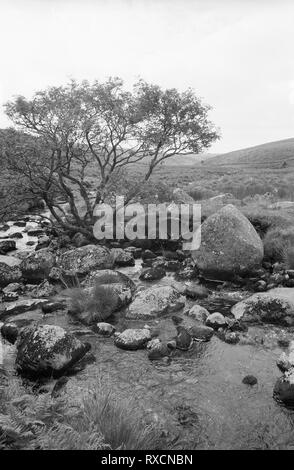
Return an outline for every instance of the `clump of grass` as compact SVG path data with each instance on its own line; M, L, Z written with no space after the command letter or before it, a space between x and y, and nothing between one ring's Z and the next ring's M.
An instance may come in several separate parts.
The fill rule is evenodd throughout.
M284 253L284 262L287 269L294 269L294 246L290 246L292 247L287 248L285 252Z
M76 288L68 290L68 294L70 299L70 313L86 323L89 323L106 320L118 307L119 303L118 293L117 295L114 290L109 289L107 285L102 285L98 283L92 288L85 288L87 289Z
M145 425L133 397L123 400L107 387L99 385L86 391L80 401L73 403L68 396L53 398L50 393L39 395L29 393L20 386L15 387L13 383L9 383L0 389L3 398L5 394L6 401L2 403L0 413L0 449L80 450L124 449L129 450L150 450L158 448L159 434L154 425Z
M266 234L263 241L264 243L264 248L265 258L273 262L284 262L286 253L294 246L294 226L288 226L290 227L280 228L277 227L269 230Z

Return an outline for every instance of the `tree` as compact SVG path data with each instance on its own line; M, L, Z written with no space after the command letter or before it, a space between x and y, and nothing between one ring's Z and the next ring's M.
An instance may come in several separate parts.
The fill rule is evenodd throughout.
M128 181L127 203L146 184L155 168L162 162L174 155L179 156L190 153L198 153L209 147L218 137L218 133L208 118L209 106L203 104L191 89L181 93L175 89L162 90L159 86L149 84L141 80L133 86L132 91L127 91L121 79L113 77L104 83L95 82L91 84L86 81L79 83L72 81L64 87L53 87L35 94L31 101L21 96L6 104L6 112L18 131L11 129L1 140L2 159L10 173L18 176L32 193L44 199L52 215L61 227L90 235L94 217L94 207L100 202L105 200L134 164L144 161L146 170L139 181ZM69 204L70 210L68 215L59 201L61 199Z

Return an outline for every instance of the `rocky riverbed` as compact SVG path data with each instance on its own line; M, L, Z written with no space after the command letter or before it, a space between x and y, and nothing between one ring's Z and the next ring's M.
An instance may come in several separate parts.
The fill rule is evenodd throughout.
M294 330L291 317L292 298L288 290L269 320L279 324L269 324L265 312L270 311L267 297L258 307L264 320L243 321L243 315L250 315L242 302L261 292L265 298L270 288L292 289L286 285L291 276L279 267L264 268L249 279L224 281L207 280L195 273L193 265L180 251L165 252L163 257L154 250L118 246L91 248L86 242L54 237L38 217L28 217L23 221L11 222L0 231L1 239L15 241L15 249L3 254L0 262L10 268L1 274L3 300L0 308L2 363L2 373L15 375L33 386L52 388L60 375L66 374L68 379L63 392L76 397L84 390L102 379L121 397L133 396L146 422L156 423L168 445L175 449L182 448L239 449L291 447L293 432L293 411L272 397L275 384L292 366L288 364L284 373L278 369L277 362L281 363L281 354L290 359ZM104 321L86 321L69 313L68 300L59 277L61 268L65 269L66 275L70 278L71 268L80 273L83 287L90 289L93 273L107 275L107 284L117 303ZM27 346L43 335L55 354L44 359L53 376L36 379L29 373L40 363ZM56 354L55 341L64 332L69 335L68 345ZM116 280L110 280L109 268L125 275L114 274ZM20 338L29 326L29 340ZM8 271L14 273L14 278L3 281ZM10 237L16 232L21 233L22 238ZM282 313L277 322L277 311Z

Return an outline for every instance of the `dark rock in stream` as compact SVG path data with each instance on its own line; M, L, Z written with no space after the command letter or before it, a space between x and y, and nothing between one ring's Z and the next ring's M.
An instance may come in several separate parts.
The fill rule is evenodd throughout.
M49 301L41 305L42 311L45 315L46 314L54 312L58 310L65 310L66 308L67 307L65 302L59 301Z
M257 378L255 376L251 375L248 375L243 378L242 383L252 386L256 384L257 384Z
M166 275L166 273L164 269L160 267L152 267L146 269L140 274L139 279L145 281L151 281L158 280L162 278Z
M15 232L11 234L10 237L12 239L22 239L23 237L22 233L20 232Z
M20 320L15 319L17 320L5 322L2 326L1 329L1 333L4 339L5 339L12 344L14 344L18 336L21 329L21 328L26 327L31 323L31 321L26 319L18 319Z
M193 339L191 335L185 326L181 326L183 325L181 324L176 327L177 331L176 344L176 348L185 351L189 350L192 346L193 342Z
M41 325L33 327L28 327L21 330L16 345L17 349L16 364L17 371L30 377L41 376L56 376L61 375L81 360L90 349L91 346L87 343L83 343L72 334L65 331L62 327L51 325Z
M95 331L96 332L100 335L107 337L109 337L113 335L115 331L116 330L114 326L108 323L104 322L100 322L96 324Z
M157 339L153 339L147 344L148 356L149 360L159 360L163 358L164 357L169 357L171 353L171 348L169 348L168 344L161 341L160 339L156 338Z
M16 243L14 240L8 239L4 239L6 240L0 240L0 253L1 255L5 255L7 253L16 249Z
M110 251L110 255L114 263L114 265L122 267L129 266L134 266L135 264L135 260L132 253L128 252L127 252L121 248L112 248Z
M208 297L209 293L209 290L204 286L197 284L192 285L186 286L185 291L185 295L190 298L195 299L200 299Z

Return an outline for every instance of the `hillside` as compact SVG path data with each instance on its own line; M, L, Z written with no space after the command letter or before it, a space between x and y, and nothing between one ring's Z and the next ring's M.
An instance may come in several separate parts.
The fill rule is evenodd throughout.
M223 154L212 158L202 164L206 166L218 165L216 166L229 165L249 165L250 167L265 168L281 168L286 161L286 167L290 166L294 168L294 138L293 138L272 142Z

